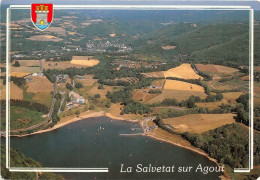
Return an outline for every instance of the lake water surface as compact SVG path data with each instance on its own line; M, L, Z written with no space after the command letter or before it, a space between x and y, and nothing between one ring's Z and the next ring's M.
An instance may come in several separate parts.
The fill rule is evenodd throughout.
M144 136L120 136L121 133L125 134L141 132L141 129L133 131L133 128L140 128L138 123L113 120L107 117L99 117L95 118L90 118L67 125L51 132L19 138L15 137L11 137L11 147L18 149L28 157L30 157L40 162L46 167L70 167L93 168L109 168L109 173L61 173L67 179L105 179L113 179L117 178L126 179L136 179L140 178L147 179L197 179L219 179L220 173L210 173L206 175L200 172L195 173L194 171L199 164L203 166L216 166L214 162L209 161L206 157L182 148ZM129 173L120 173L121 163L125 166L132 166L134 172L137 164L143 164L143 166L149 166L150 163L153 166L174 166L177 168L180 166L193 166L191 173L166 172L162 173L139 173L135 172Z

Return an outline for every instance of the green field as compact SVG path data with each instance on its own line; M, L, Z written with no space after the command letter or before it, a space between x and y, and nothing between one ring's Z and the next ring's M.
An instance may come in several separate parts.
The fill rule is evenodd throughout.
M11 130L23 128L26 128L39 123L43 121L43 118L41 117L43 114L44 113L35 111L20 107L12 106L11 105L10 112L11 116L10 117L11 123L10 121ZM5 116L1 116L3 117L1 122L2 128L3 131L5 128Z

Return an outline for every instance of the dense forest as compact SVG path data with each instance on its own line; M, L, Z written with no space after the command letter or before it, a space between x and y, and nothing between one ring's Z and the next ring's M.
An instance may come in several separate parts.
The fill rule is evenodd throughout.
M194 146L202 148L206 152L212 157L218 160L218 162L227 164L233 168L238 167L236 168L248 167L248 129L237 124L233 122L233 124L223 126L214 130L210 130L210 131L201 135L192 135L187 132L182 135L185 139L191 142ZM260 138L259 134L255 132L254 143L254 164L260 164L259 138Z

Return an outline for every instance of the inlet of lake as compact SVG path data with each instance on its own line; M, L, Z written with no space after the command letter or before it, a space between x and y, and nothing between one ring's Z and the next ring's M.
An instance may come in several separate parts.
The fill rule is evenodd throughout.
M17 149L29 157L43 164L44 167L67 168L109 168L109 173L61 173L65 179L118 179L201 179L219 179L220 173L212 173L204 174L201 172L194 172L198 165L207 166L217 166L207 158L199 154L183 148L145 136L120 136L120 134L128 134L141 132L141 128L138 123L115 120L105 117L97 117L95 118L89 118L69 124L58 129L50 132L28 136L20 138L16 137L11 137L11 147ZM151 165L155 167L163 166L175 166L175 172L145 173L139 173L135 172L136 167L139 163L145 166ZM126 166L133 167L133 173L120 173L121 164L124 164L124 169ZM192 166L194 168L189 172L179 173L177 167L182 167Z

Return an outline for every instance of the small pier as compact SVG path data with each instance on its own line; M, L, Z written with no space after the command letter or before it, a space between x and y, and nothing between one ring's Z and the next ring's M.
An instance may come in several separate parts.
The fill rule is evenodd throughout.
M118 134L121 136L137 136L144 135L144 133L136 133L132 134Z

